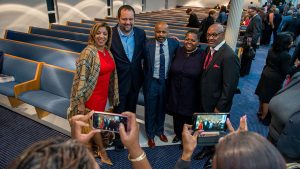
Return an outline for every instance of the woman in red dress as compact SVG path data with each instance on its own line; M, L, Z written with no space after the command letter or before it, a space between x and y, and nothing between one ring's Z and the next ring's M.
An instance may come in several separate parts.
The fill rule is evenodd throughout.
M96 23L92 28L90 32L89 41L88 45L81 53L76 63L76 71L73 82L72 92L70 100L70 106L68 114L68 118L78 114L85 114L92 110L104 112L108 98L111 106L116 106L119 102L118 88L117 73L115 67L115 63L112 55L109 50L111 42L111 36L112 32L110 27L105 23ZM102 162L111 165L113 164L107 155L103 142L102 138L101 133L97 133L93 138L93 142L94 142L97 148L96 155L100 157ZM83 132L87 132L91 129L89 128Z

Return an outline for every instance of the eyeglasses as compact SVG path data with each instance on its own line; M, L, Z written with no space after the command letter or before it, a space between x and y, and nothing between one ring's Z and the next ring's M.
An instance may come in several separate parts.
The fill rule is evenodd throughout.
M224 32L218 32L220 33L215 33L211 34L207 33L206 37L208 38L213 37L211 38L215 38L219 35L223 33Z

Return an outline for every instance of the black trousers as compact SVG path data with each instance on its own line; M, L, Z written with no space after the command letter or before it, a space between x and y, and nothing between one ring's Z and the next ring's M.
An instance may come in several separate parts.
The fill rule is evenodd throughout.
M114 108L115 113L119 113L120 114L126 111L130 111L131 112L136 113L136 108L139 92L140 91L137 91L131 87L132 89L126 94L121 94L120 92L119 98L120 102L118 106ZM119 90L121 90L120 88Z
M174 112L173 119L173 123L174 131L177 137L181 140L182 138L182 133L184 124L188 124L192 125L192 116L184 116L179 114L175 114Z
M244 56L247 54L249 47L243 47L244 49L241 60L241 64L240 75L242 77L246 75L249 75L253 59L254 58L249 58ZM251 46L253 47L254 51L256 51L257 46L255 45Z

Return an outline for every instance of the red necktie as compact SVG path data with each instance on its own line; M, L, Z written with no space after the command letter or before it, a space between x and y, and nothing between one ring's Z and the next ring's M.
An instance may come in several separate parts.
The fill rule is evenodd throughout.
M213 54L211 54L211 50L210 49L205 59L204 65L203 68L205 71L207 69L209 65L212 60L213 56Z

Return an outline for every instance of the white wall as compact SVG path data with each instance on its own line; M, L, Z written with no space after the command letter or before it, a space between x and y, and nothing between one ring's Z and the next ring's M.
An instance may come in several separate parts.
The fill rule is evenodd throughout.
M116 17L117 17L117 12L120 6L121 7L123 4L123 0L113 0L113 16Z
M183 6L206 7L213 7L218 4L223 5L227 5L229 1L230 0L177 0L177 5L179 6ZM244 0L244 8L247 8L249 5L251 1L256 5L260 6L260 4L259 0Z
M34 0L36 1L28 0L7 0L6 2L0 1L0 17L1 15L0 24L0 37L2 38L6 29L10 29L19 31L28 32L28 27L29 25L42 27L48 27L48 18L47 9L46 5L45 0Z
M3 37L5 29L8 29L20 31L24 32L28 32L28 26L34 26L39 27L48 28L48 16L46 2L45 0L0 0L0 17L1 15L0 24L0 37ZM106 4L106 0L58 0L58 6L60 18L60 23L64 23L69 20L72 21L79 21L82 19L92 19L96 17L103 18L107 15Z
M177 0L168 0L168 9L175 8L177 5Z
M67 21L74 21L78 22L82 19L85 19L92 20L95 18L103 18L107 16L107 9L106 0L57 0L58 4L58 8L60 20L60 23L64 23L63 24Z
M135 9L136 14L140 13L142 10L142 0L124 0L125 4L130 5Z
M161 10L165 9L165 0L146 0L146 10L144 11L154 11Z

